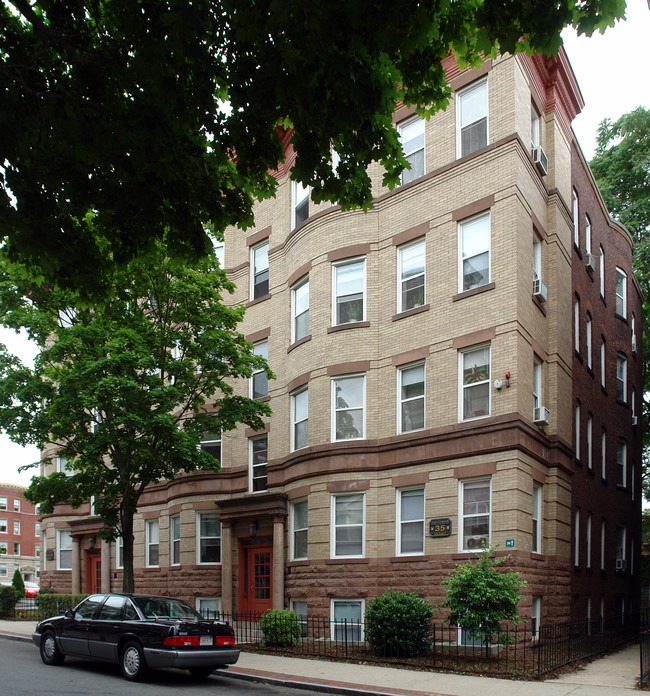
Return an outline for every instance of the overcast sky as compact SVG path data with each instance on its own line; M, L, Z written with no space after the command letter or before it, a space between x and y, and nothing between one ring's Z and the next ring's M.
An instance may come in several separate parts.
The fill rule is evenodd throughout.
M574 120L573 127L588 161L593 156L598 125L605 117L615 120L621 115L639 106L650 108L650 81L645 43L650 35L650 11L646 0L628 0L627 19L605 33L589 38L576 36L574 31L565 30L563 34L566 49L585 102L585 110ZM0 435L0 481L28 485L32 474L37 471L18 473L17 467L38 460L38 451L34 448L23 448L10 442L6 436ZM12 352L30 360L35 352L24 338L17 337L15 333L0 328L0 342L5 343Z

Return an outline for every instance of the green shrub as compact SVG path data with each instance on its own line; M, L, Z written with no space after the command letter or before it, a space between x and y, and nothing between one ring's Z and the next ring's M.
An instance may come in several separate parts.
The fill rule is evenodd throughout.
M23 578L20 571L17 567L13 574L12 581L12 585L18 596L19 599L25 597L25 587Z
M418 656L427 652L430 646L429 639L430 625L434 610L426 601L413 592L407 593L397 590L390 590L374 598L368 605L365 612L366 638L373 652L378 655L407 657Z
M263 633L263 644L267 646L282 647L299 645L301 636L301 628L298 617L292 610L267 610L262 616L260 620L260 626Z
M38 614L40 618L45 618L62 614L66 611L72 609L89 595L85 594L65 594L43 593L39 592L39 594L36 598L36 602L38 609Z
M19 597L16 591L12 586L6 585L0 585L0 616L6 616L12 613Z

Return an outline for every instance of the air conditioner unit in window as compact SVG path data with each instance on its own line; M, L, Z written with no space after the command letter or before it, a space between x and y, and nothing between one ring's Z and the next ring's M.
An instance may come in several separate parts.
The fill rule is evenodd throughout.
M487 546L487 538L483 536L475 536L466 538L466 549L479 549L483 548L484 542Z
M633 334L631 343L632 351L635 352L637 351L637 341L636 334Z
M534 408L534 413L533 422L537 425L548 425L550 422L550 413L549 409L543 406Z
M616 559L616 570L620 570L622 571L626 570L626 560L624 559Z
M547 300L547 288L544 282L540 279L533 279L533 296L544 302Z
M587 269L591 271L595 271L595 263L596 265L595 257L594 255L590 253L586 253L585 258L586 265Z
M637 426L638 424L638 418L635 414L633 417L632 415L632 424L633 426Z
M545 176L548 171L548 159L544 151L541 147L534 148L532 153L533 157L533 161L542 175Z

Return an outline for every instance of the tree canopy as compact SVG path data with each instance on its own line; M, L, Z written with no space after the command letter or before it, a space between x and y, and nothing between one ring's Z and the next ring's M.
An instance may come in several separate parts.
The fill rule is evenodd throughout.
M244 309L224 306L221 295L234 289L212 256L190 268L167 254L163 244L158 242L153 251L112 274L109 296L101 305L80 301L75 292L30 284L7 272L0 274L0 314L4 326L15 329L23 327L41 349L32 369L23 365L0 344L0 428L19 444L34 444L44 450L46 465L61 456L66 466L33 479L25 495L32 503L41 502L43 513L51 513L58 502L78 507L94 496L94 513L102 518L105 538L124 538L124 590L133 591L132 546L133 516L144 488L161 480L171 480L181 473L220 470L219 460L198 445L206 432L214 439L241 423L258 430L264 426L262 418L271 413L267 404L239 395L233 385L260 369L273 376L265 362L237 330Z
M142 0L72 0L4 0L0 7L0 233L7 254L13 261L37 266L51 284L74 286L88 293L108 290L112 265L122 265L167 233L169 252L187 259L199 258L210 246L203 224L210 221L218 233L228 225L251 226L253 201L274 194L276 182L271 173L284 158L284 138L290 138L297 157L292 176L311 186L313 199L337 201L344 207L371 205L371 185L365 168L374 160L385 166L385 184L396 185L406 164L391 117L399 100L428 114L447 105L450 95L441 61L451 49L464 65L478 65L485 55L519 51L556 52L561 29L569 23L586 35L605 28L624 14L625 0L529 0L512 4L494 0L432 0L420 3L403 0L309 2L305 0ZM332 164L332 148L341 158L335 173Z
M613 121L606 119L602 121L599 126L596 151L590 165L606 204L613 216L627 227L634 239L633 262L635 276L640 285L644 301L643 305L645 338L643 342L644 381L643 396L643 424L644 452L643 461L644 492L646 499L650 499L650 474L649 467L650 433L647 426L650 416L650 276L650 110L640 107Z

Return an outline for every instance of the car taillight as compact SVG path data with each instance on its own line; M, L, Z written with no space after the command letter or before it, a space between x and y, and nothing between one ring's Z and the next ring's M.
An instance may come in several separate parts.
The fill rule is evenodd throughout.
M216 641L216 646L235 646L235 636L217 636Z
M200 645L200 636L171 636L164 639L164 645L168 647L195 647Z

